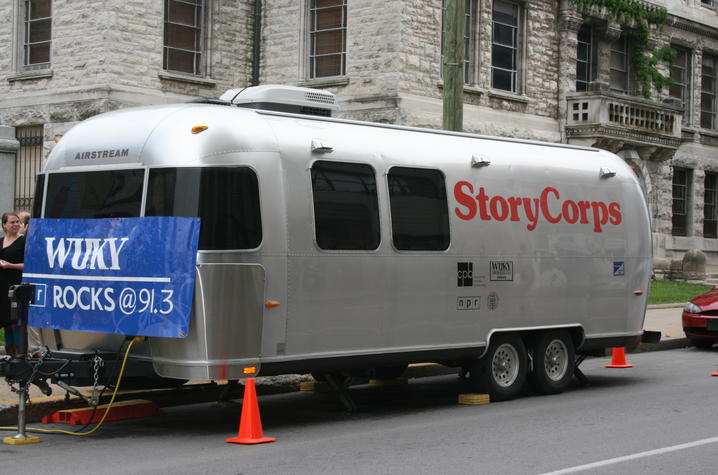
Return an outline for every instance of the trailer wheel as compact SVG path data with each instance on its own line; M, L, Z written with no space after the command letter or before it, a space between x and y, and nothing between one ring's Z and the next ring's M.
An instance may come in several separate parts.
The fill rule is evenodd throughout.
M573 342L568 332L562 330L543 333L533 342L533 370L529 376L529 380L534 389L543 394L555 394L563 392L570 384L575 363L575 352Z
M518 335L512 334L498 334L492 338L487 353L481 358L472 362L470 366L470 378L472 386L480 392L489 394L492 401L500 401L513 399L519 394L525 383L527 371L527 353L524 343Z

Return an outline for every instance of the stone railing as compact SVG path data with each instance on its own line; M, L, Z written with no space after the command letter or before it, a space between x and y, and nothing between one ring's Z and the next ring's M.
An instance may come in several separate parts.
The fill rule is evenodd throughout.
M568 137L600 137L622 139L659 145L678 146L681 138L682 116L682 108L673 105L607 92L589 92L575 94L567 98L567 107L566 128Z

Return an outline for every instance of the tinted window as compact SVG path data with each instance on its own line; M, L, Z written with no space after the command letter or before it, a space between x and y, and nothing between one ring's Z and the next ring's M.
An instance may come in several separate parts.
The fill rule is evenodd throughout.
M122 170L76 173L58 173L49 175L45 214L45 218L79 218L83 219L96 218L125 217L138 217L140 213L144 171L139 169Z
M402 250L446 250L450 243L448 211L445 185L443 174L436 170L432 170L395 167L389 171L388 178L393 239L396 248Z
M32 209L32 217L40 217L42 209L42 200L44 189L45 175L39 173L36 178L35 192L33 200Z
M318 161L313 166L311 172L314 203L315 229L317 242L320 248L331 250L372 250L377 248L380 241L379 222L375 176L372 168L367 165Z
M208 250L231 249L252 249L258 247L262 239L261 220L257 177L253 171L245 167L223 167L219 168L167 168L150 170L147 201L145 215L150 216L181 216L201 218L199 249Z

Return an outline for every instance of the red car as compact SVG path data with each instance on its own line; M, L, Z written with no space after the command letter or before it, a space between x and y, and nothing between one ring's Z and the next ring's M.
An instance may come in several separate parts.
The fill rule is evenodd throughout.
M683 328L686 335L697 348L710 348L714 343L718 342L718 285L711 290L692 299L687 303L683 310L682 319Z

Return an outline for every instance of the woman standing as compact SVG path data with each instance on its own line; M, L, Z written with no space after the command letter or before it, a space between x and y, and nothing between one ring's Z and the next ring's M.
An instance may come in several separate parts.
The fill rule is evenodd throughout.
M1 220L4 233L0 250L0 326L4 327L6 354L16 357L21 347L21 331L19 325L10 321L10 301L8 295L8 287L21 283L24 257L25 237L20 232L22 225L17 213L4 213Z

